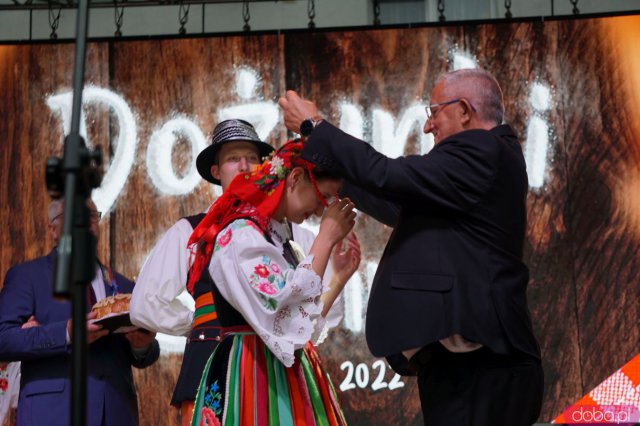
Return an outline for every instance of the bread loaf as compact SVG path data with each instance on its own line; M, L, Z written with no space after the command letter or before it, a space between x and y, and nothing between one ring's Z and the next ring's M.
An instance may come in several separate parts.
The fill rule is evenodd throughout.
M92 308L92 312L96 312L96 319L100 319L111 314L119 314L128 312L131 298L131 294L126 293L124 294L117 294L113 296L106 297L95 304Z

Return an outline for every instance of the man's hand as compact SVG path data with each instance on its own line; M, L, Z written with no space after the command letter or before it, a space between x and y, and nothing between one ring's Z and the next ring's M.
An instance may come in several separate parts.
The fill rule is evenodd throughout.
M35 318L35 316L33 315L20 327L23 329L25 329L40 326L40 325Z
M96 318L96 312L90 312L87 316L87 343L89 344L109 334L109 330L103 330L101 325L96 324L89 321ZM70 318L67 322L67 333L69 337L69 343L71 342L72 336L72 321Z
M285 93L285 96L279 99L278 103L283 111L285 126L290 130L296 133L300 133L300 125L304 120L309 119L319 120L321 118L318 113L318 109L314 103L310 101L302 99L295 91L290 90Z
M144 330L139 329L126 333L125 336L129 341L132 348L140 350L146 348L153 343L153 342L157 333Z

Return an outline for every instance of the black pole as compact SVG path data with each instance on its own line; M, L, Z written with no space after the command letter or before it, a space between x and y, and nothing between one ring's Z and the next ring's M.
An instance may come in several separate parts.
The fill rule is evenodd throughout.
M86 331L87 297L87 286L90 286L96 270L96 240L89 228L90 219L85 196L76 192L73 201L75 205L74 214L72 264L73 287L72 296L72 347L71 402L70 406L72 423L73 426L86 426L87 414L86 408L87 382L87 356L88 349Z
M88 0L79 0L77 17L75 61L73 79L73 97L70 133L65 137L64 156L60 168L60 160L55 158L47 160L47 183L50 193L55 196L59 196L62 185L64 189L64 203L63 230L58 246L58 260L56 268L54 295L60 297L72 297L72 331L71 335L72 368L71 414L72 426L84 426L87 420L86 403L87 373L86 292L95 274L96 262L96 237L91 233L89 212L86 202L93 188L99 185L98 174L91 162L99 163L101 158L99 151L90 152L79 132L80 125L84 79L86 44L88 21Z

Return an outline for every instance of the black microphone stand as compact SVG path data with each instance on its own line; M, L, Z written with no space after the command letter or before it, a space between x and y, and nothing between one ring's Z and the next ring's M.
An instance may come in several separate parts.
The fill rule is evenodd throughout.
M47 158L46 176L48 190L52 197L57 198L64 192L64 203L63 230L58 246L58 255L55 280L54 296L68 298L72 295L72 372L71 413L72 425L81 426L86 424L87 350L86 316L87 312L86 300L87 287L95 276L96 266L96 240L90 229L90 213L86 203L91 194L92 189L99 186L101 178L97 167L101 162L101 154L99 150L91 151L87 149L85 142L79 133L81 115L88 17L88 0L79 0L77 19L75 62L73 80L73 97L71 127L70 132L65 138L63 160L53 157Z

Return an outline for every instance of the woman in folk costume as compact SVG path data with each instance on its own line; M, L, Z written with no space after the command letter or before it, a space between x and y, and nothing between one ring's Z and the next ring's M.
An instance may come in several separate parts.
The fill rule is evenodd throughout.
M340 180L321 176L314 166L300 157L302 141L290 141L277 150L272 157L252 172L238 175L223 194L212 206L189 240L195 254L188 285L193 285L207 267L213 281L214 304L222 327L220 343L207 363L196 399L192 425L341 425L346 423L334 389L310 340L318 337L323 328L324 316L342 288L328 289L321 279L334 246L343 239L355 225L354 205L347 199L337 200L328 206L327 198L333 198L340 186ZM286 220L300 223L312 214L321 214L326 206L317 236L307 257L289 241L290 228Z

